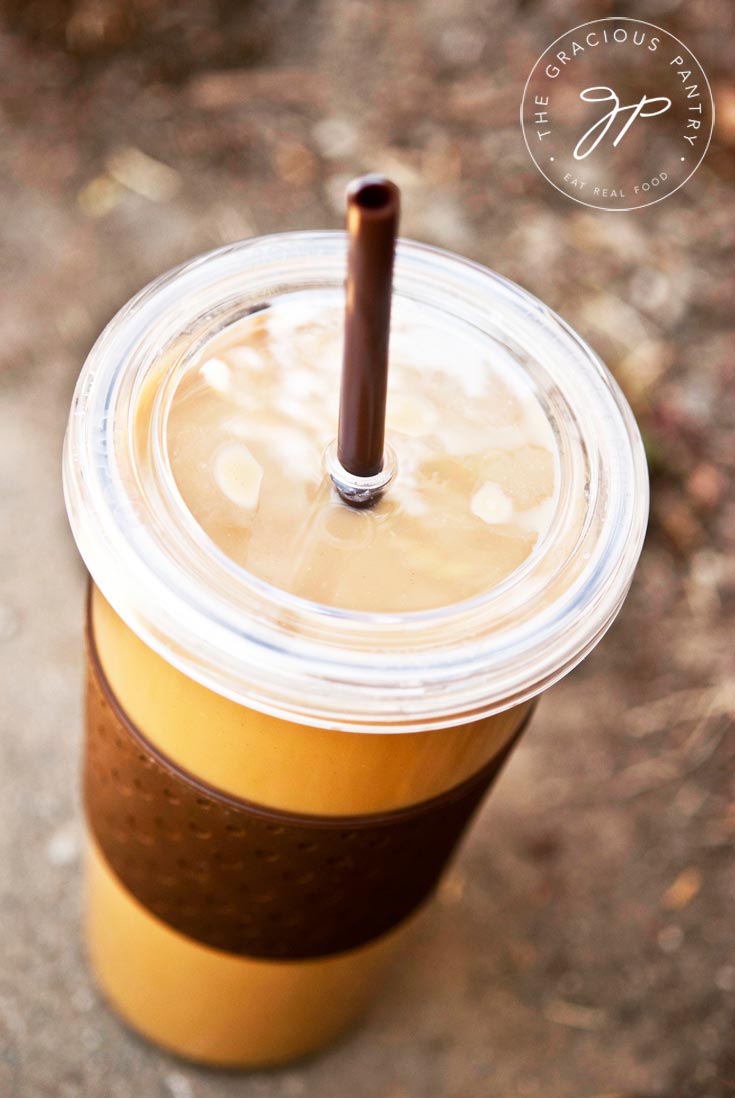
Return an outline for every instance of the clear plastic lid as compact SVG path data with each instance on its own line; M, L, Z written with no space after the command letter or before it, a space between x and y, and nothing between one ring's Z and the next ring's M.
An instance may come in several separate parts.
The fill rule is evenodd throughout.
M379 612L311 601L255 575L225 554L194 519L177 486L167 446L167 426L176 388L206 347L256 309L296 300L300 309L342 305L347 241L342 233L299 233L261 238L218 249L162 277L141 292L110 323L89 355L76 389L64 450L64 487L72 529L90 573L112 606L145 643L190 677L243 704L296 722L363 732L414 731L472 720L511 706L540 692L578 663L611 625L627 592L641 548L648 511L648 482L641 439L628 405L599 359L565 323L519 287L460 257L410 242L399 243L394 280L395 317L425 315L457 334L458 345L479 345L545 417L556 470L554 494L532 551L505 578L471 598L422 610ZM442 370L442 355L434 355L433 370Z

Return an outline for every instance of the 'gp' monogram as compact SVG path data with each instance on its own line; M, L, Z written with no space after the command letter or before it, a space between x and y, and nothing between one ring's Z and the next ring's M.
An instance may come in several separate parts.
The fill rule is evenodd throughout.
M610 129L618 115L627 111L631 112L612 144L617 147L637 117L645 118L652 117L665 113L671 106L671 100L665 96L650 98L643 96L639 102L626 106L621 106L619 98L612 88L603 86L589 87L580 93L580 98L586 102L614 103L611 109L590 127L583 135L575 147L573 154L576 160L583 160L594 151ZM585 149L585 143L590 141L597 130L601 131ZM646 109L656 105L658 109Z

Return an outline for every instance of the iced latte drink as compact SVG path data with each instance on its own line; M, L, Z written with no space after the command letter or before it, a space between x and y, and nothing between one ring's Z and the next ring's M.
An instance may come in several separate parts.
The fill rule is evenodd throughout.
M215 252L151 285L114 320L92 352L78 384L65 450L65 486L72 527L91 576L87 623L88 685L84 792L89 834L88 940L91 960L106 995L127 1021L158 1044L188 1057L216 1064L261 1065L286 1061L323 1045L363 1011L412 920L428 901L465 828L526 724L536 696L580 660L611 624L627 591L643 535L647 506L645 468L638 434L624 399L591 351L539 302L504 280L459 258L405 242L396 260L386 438L394 479L371 508L350 508L335 491L327 467L336 429L344 299L345 238L338 233L264 237Z

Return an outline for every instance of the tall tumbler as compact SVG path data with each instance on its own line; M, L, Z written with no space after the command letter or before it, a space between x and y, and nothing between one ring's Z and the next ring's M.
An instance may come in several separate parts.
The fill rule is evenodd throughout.
M414 917L430 898L467 824L527 724L536 697L580 661L611 625L628 590L643 539L648 503L645 457L631 411L599 359L567 325L522 289L472 262L416 243L400 242L395 265L387 442L395 477L379 501L360 512L342 502L330 484L327 458L336 430L346 246L342 233L295 233L245 241L207 254L151 283L112 320L89 355L76 388L64 450L64 490L74 536L91 577L87 605L87 721L83 794L88 831L87 930L91 962L109 1002L142 1034L185 1057L220 1065L272 1065L308 1053L332 1038L364 1011Z

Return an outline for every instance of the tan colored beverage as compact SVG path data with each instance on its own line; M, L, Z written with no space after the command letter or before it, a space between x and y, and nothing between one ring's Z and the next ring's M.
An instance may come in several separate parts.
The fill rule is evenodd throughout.
M161 548L157 603L142 571L119 589L125 563L97 549L78 521L75 530L95 581L90 608L91 688L87 799L90 822L88 927L92 962L107 996L130 1023L157 1043L188 1057L220 1065L260 1065L282 1062L320 1047L367 1007L389 960L428 893L405 905L398 921L347 939L334 927L324 940L354 945L301 950L296 924L310 934L308 910L280 911L285 946L217 946L218 919L264 920L279 886L314 877L301 894L332 911L317 874L286 858L278 844L290 828L353 827L400 827L408 812L416 828L433 807L492 777L530 711L532 696L584 654L610 620L597 622L552 669L537 647L536 671L494 682L493 661L584 578L610 515L590 512L589 442L550 408L551 396L519 361L518 348L400 292L400 256L393 326L387 438L396 467L395 481L373 507L356 511L340 501L324 467L336 422L342 308L338 293L268 294L266 308L240 309L202 337L183 321L194 300L182 297L180 330L152 342L109 445L123 471L115 491L140 492L140 503L119 520L138 559L149 553L148 536ZM208 875L226 847L215 847L218 826L241 810L263 819L275 838L258 851L268 894L214 897L200 933L165 906L166 888L186 908L188 888L207 904ZM208 585L213 630L172 632L187 613L170 601L181 576ZM304 658L287 645L322 644L331 629L344 630L333 650L351 659L346 672L337 661L304 679L301 713L296 669ZM472 693L458 694L458 660L450 673L436 654L460 652L480 631L495 655L473 648ZM646 502L627 494L628 553L636 557ZM246 621L251 667L215 635ZM129 734L143 769L118 772L114 744ZM179 828L187 784L204 811ZM333 885L335 922L351 919L350 897ZM367 854L376 882L370 901L383 906L381 858ZM645 495L635 434L627 444L639 496ZM618 414L617 439L631 430L614 392L605 406ZM360 856L337 857L348 883ZM74 426L67 447L67 484L73 482ZM439 272L462 262L431 253ZM433 843L428 829L423 856L431 862ZM72 522L79 503L67 485ZM166 308L160 292L151 316Z
M453 604L486 593L523 564L549 522L555 497L556 473L553 432L533 393L511 385L494 366L491 355L470 340L435 328L423 313L398 306L391 331L391 390L386 432L399 472L389 490L368 509L344 505L325 474L325 451L335 432L338 394L333 386L341 355L343 316L338 306L309 306L296 302L255 313L212 340L184 374L174 394L167 418L167 445L173 476L189 511L215 544L237 564L282 590L321 604L351 610L391 612L420 611Z

